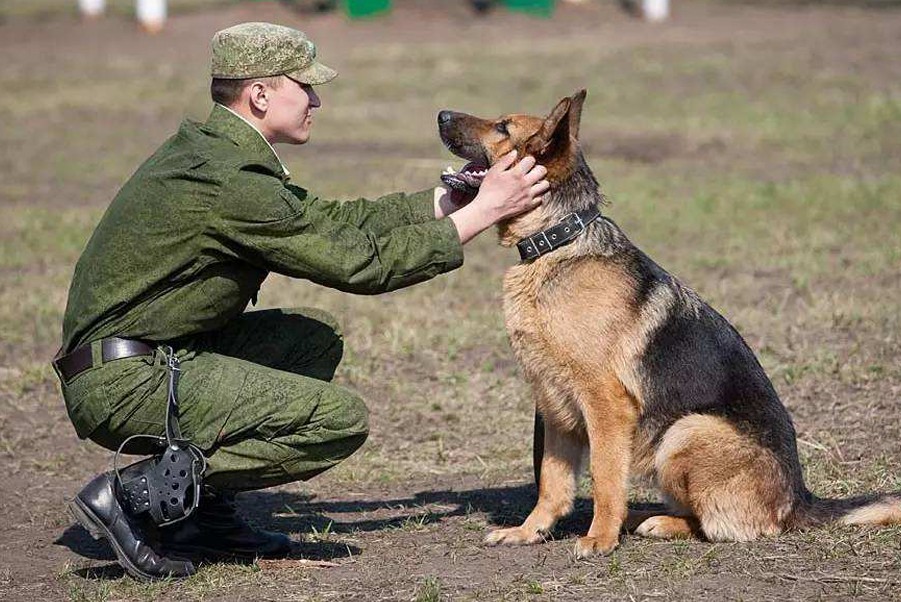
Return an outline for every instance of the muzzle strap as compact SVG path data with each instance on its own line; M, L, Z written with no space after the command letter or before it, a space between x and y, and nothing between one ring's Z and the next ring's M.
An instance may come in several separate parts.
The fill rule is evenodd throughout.
M168 375L168 397L166 415L165 436L135 435L126 439L119 448L114 458L114 467L122 496L121 501L132 516L148 513L156 525L164 526L187 518L199 504L203 473L206 468L206 461L201 450L182 437L178 422L177 381L180 372L178 358L170 346L162 349L165 356ZM118 459L126 445L134 439L150 439L163 450L152 457L135 463L120 470L118 466Z

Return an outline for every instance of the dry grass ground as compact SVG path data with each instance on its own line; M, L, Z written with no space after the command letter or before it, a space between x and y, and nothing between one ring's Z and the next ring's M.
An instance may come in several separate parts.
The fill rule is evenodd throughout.
M729 317L755 349L795 419L808 482L822 496L901 487L901 12L832 7L755 7L679 2L672 22L655 28L633 21L606 5L565 6L552 22L500 14L474 21L460 4L404 2L388 20L348 25L338 15L310 16L273 3L250 3L176 15L159 37L141 37L118 15L82 26L64 13L47 22L0 11L0 112L0 433L0 600L224 599L228 600L649 599L901 599L901 530L827 529L748 544L662 543L628 537L612 556L579 562L570 555L575 534L588 528L591 503L585 498L547 544L526 548L483 548L481 540L489 526L519 521L531 506L531 404L506 342L500 314L500 275L515 258L486 235L468 248L464 269L422 286L377 298L352 297L274 276L260 294L263 306L316 305L341 317L350 349L337 378L365 394L372 410L372 436L347 463L313 481L245 496L245 509L262 524L292 532L304 558L246 566L212 565L185 583L142 585L122 577L107 548L93 544L64 511L64 503L90 475L109 466L109 454L75 438L47 361L56 349L71 269L103 208L130 172L187 116L202 118L207 110L204 75L209 35L239 20L271 19L305 28L343 77L326 87L311 146L283 151L296 181L324 194L345 197L430 186L450 158L435 136L434 114L443 107L487 114L547 111L560 96L588 87L582 134L590 161L613 203L607 211L640 246ZM651 491L638 487L634 500L652 499Z

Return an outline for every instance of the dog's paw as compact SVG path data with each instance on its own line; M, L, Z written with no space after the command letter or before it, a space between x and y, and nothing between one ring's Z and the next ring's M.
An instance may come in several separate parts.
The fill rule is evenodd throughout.
M611 553L619 544L619 537L605 538L601 538L589 536L584 536L577 540L574 551L577 558L587 558L595 555Z
M487 535L484 541L487 545L527 545L541 542L544 538L540 532L528 531L519 526L514 528L498 529L491 532Z
M691 536L691 529L686 519L679 517L662 515L651 517L642 522L635 530L635 534L646 538L663 539L676 539L687 538Z
M646 538L665 539L669 539L669 531L666 527L665 522L666 516L653 516L642 522L635 530L635 534Z

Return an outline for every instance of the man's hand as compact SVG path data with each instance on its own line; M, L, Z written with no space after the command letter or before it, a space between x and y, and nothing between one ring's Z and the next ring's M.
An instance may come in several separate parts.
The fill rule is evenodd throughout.
M474 199L478 191L474 190L471 194L457 190L442 185L434 188L434 198L435 216L437 220L450 215L469 203Z
M500 221L530 210L541 204L543 195L549 188L549 183L544 178L548 172L543 166L537 165L534 157L528 156L516 163L516 151L512 151L500 159L490 168L481 185L478 193L471 202L451 214L461 240L464 244L481 232Z
M533 157L527 156L516 164L516 151L512 151L503 157L490 168L471 206L481 208L490 225L532 209L541 204L541 197L549 188L549 184L544 178L547 173L546 168L537 164Z

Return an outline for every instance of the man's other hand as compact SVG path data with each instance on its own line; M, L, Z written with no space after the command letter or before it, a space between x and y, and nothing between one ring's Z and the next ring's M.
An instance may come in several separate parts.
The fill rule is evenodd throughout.
M434 198L435 216L437 220L450 215L470 203L475 197L478 191L474 190L470 193L457 190L441 185L434 189Z

